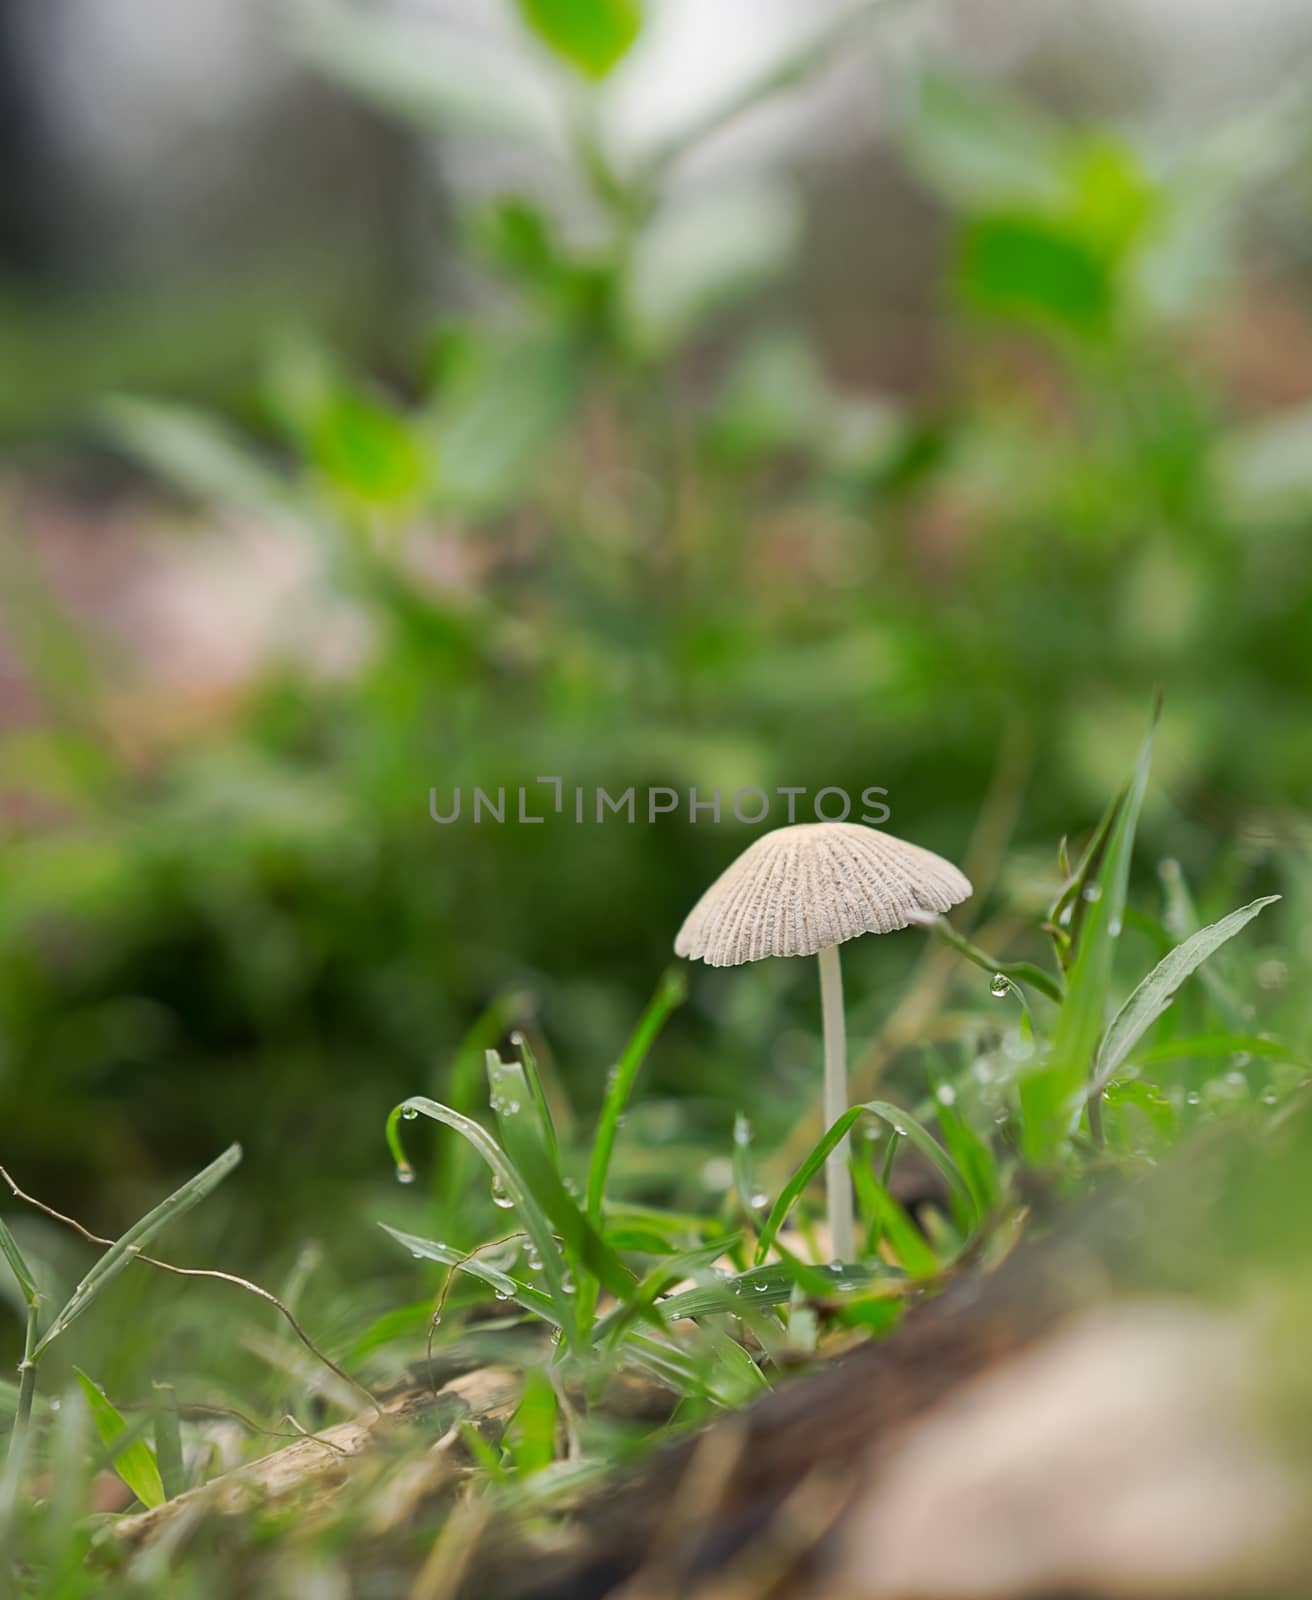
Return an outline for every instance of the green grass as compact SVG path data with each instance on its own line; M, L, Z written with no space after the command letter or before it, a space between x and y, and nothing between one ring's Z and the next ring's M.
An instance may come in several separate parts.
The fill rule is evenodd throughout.
M978 85L928 71L898 83L890 154L944 211L932 330L945 370L916 397L841 381L784 289L807 254L785 195L716 194L711 233L675 176L720 127L811 80L887 8L860 4L706 115L629 157L609 147L599 88L643 24L626 3L580 34L576 6L520 7L564 128L559 201L515 192L460 209L460 268L480 289L381 384L309 334L285 335L229 414L135 394L97 396L99 436L206 518L258 519L305 559L316 592L358 622L369 649L350 675L326 676L279 657L216 724L177 743L123 726L124 684L45 591L37 562L0 526L1 598L49 720L0 741L21 803L0 844L0 1158L31 1193L0 1194L0 1335L15 1370L0 1386L0 1595L72 1600L116 1582L144 1597L332 1587L383 1569L396 1589L504 1511L553 1524L577 1487L907 1318L920 1302L1113 1187L1216 1147L1272 1149L1305 1105L1312 1071L1307 938L1312 479L1306 414L1264 411L1199 362L1220 292L1245 282L1221 235L1258 197L1205 140L1168 160L1130 129L1060 124ZM743 836L701 825L433 828L424 812L428 785L515 785L557 772L565 785L889 785L893 831L951 852L973 832L977 895L955 924L860 944L847 963L856 1104L830 1129L816 1120L817 1016L810 964L767 962L733 974L667 966L673 929ZM419 1418L322 1520L273 1506L116 1567L113 1521L412 1389L492 1364L517 1374L516 1399L498 1419ZM404 27L330 6L299 46L315 69L391 114L457 137L550 143L495 72L470 87ZM1196 1226L1223 1293L1273 1262L1294 1325L1300 1272L1284 1218L1307 1194L1260 1155ZM861 1245L853 1262L827 1259L819 1194L825 1155L850 1135ZM381 1506L442 1436L459 1471L426 1521L379 1534ZM1239 130L1259 172L1288 173L1301 148L1276 108L1257 107ZM1163 1222L1141 1240L1157 1284L1172 1281L1178 1235ZM1204 287L1187 271L1199 227L1215 241ZM638 1421L613 1400L627 1382L654 1400ZM1142 729L1158 681L1166 711Z
M471 1490L515 1497L542 1474L604 1469L617 1441L607 1442L606 1383L627 1369L668 1392L672 1421L646 1430L644 1444L750 1398L837 1339L881 1336L896 1326L913 1289L940 1285L1014 1231L1027 1203L1027 1171L1057 1182L1072 1199L1116 1162L1132 1172L1147 1157L1163 1160L1202 1117L1277 1118L1307 1084L1297 1053L1266 1034L1248 1055L1274 1069L1257 1095L1234 1093L1241 1037L1218 1028L1159 1037L1174 1000L1206 1015L1213 1002L1192 978L1279 897L1268 895L1185 937L1142 974L1118 962L1135 813L1148 781L1151 743L1049 912L1056 969L1013 978L1033 994L1024 1030L987 1011L962 1033L964 1060L955 1073L934 1053L923 1054L919 1095L854 1105L789 1172L768 1154L730 1193L731 1207L681 1214L624 1199L625 1114L639 1092L639 1070L686 991L682 975L665 977L609 1079L590 1140L560 1136L530 1048L516 1061L486 1049L487 1112L478 1119L421 1095L403 1100L387 1119L386 1136L397 1171L421 1211L453 1202L441 1185L424 1191L402 1146L402 1132L427 1119L450 1132L433 1156L440 1166L462 1140L485 1166L494 1229L479 1246L464 1249L385 1222L382 1231L415 1262L437 1264L445 1279L417 1278L418 1304L362 1342L352 1381L365 1387L393 1354L433 1365L462 1352L523 1369L522 1398L497 1436L466 1432ZM112 1468L139 1505L159 1505L215 1471L195 1449L206 1425L179 1408L171 1370L155 1368L157 1400L140 1413L122 1409L85 1371L47 1395L38 1383L46 1355L83 1315L95 1324L99 1299L159 1233L209 1196L238 1162L234 1148L157 1206L104 1251L60 1309L49 1315L41 1270L4 1222L0 1245L29 1311L28 1357L20 1384L0 1391L10 1437L1 1506L8 1577L24 1594L75 1593L98 1582L86 1503L90 1465ZM814 1253L819 1177L830 1148L865 1122L879 1131L883 1145L857 1138L853 1163L863 1250L858 1261L832 1264ZM942 1181L935 1209L914 1221L893 1193L899 1163L916 1156ZM1018 1045L1010 1073L980 1100L978 1041L1000 1030ZM79 1462L69 1491L33 1503L29 1489L44 1463ZM1219 1060L1227 1070L1193 1091L1182 1064ZM354 1395L327 1388L331 1412L359 1407ZM743 1202L759 1181L769 1186L766 1206ZM317 1364L310 1357L289 1369L304 1379ZM89 1348L116 1337L110 1321ZM100 1444L90 1450L87 1415Z

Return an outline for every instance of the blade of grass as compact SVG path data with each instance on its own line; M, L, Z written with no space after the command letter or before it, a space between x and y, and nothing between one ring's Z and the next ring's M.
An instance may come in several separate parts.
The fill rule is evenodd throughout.
M1178 941L1184 941L1199 930L1200 922L1187 882L1178 862L1169 859L1160 862L1158 870L1164 897L1164 920L1167 930ZM1251 1022L1254 1006L1240 998L1219 972L1206 968L1201 975L1202 981L1228 1028L1238 1032Z
M947 1153L910 1114L886 1102L872 1101L852 1107L829 1128L816 1143L779 1194L761 1230L755 1257L758 1264L765 1260L789 1214L808 1185L820 1170L829 1154L862 1116L873 1116L890 1125L896 1133L905 1129L905 1136L919 1147L944 1175L951 1189L973 1206L969 1187ZM879 1189L884 1187L870 1176Z
M428 1240L380 1222L380 1228L410 1253L414 1258L432 1260L473 1277L491 1287L496 1294L512 1300L553 1327L563 1327L560 1309L551 1296L533 1285L518 1279L473 1255L437 1241Z
M1095 880L1085 885L1079 902L1083 910L1065 998L1055 1024L1049 1057L1021 1075L1020 1086L1022 1152L1031 1165L1048 1164L1077 1125L1085 1103L1089 1074L1104 1028L1114 952L1124 913L1130 863L1140 810L1147 785L1157 716L1141 747L1132 777L1109 830Z
M139 1256L150 1239L169 1223L184 1214L210 1194L239 1164L242 1153L239 1144L233 1144L209 1165L164 1200L111 1245L76 1287L70 1299L53 1320L34 1348L31 1356L34 1361L93 1303L97 1295L134 1259Z
M144 1506L153 1508L164 1503L166 1496L157 1462L145 1441L130 1426L96 1383L81 1369L75 1366L73 1370L88 1405L96 1431L109 1454L111 1467Z
M185 1489L186 1484L176 1392L172 1384L156 1382L153 1386L155 1398L154 1424L155 1440L155 1456L165 1496L172 1500Z
M1139 1041L1170 1004L1181 984L1205 961L1281 896L1261 897L1192 935L1158 963L1123 1004L1105 1033L1095 1062L1090 1089L1091 1096L1100 1093Z
M14 1276L25 1304L29 1307L36 1305L40 1297L35 1278L23 1255L17 1242L4 1220L0 1217L0 1249Z
M508 990L497 995L470 1027L458 1046L444 1085L433 1082L434 1099L441 1093L442 1101L463 1115L472 1116L478 1105L484 1079L483 1068L485 1050L497 1044L525 1003L520 991ZM460 1200L468 1180L468 1153L466 1145L457 1141L446 1159L435 1163L432 1184L434 1205L433 1226L455 1236L459 1231Z
M506 1428L513 1462L519 1475L524 1478L542 1470L554 1461L556 1452L557 1395L547 1375L538 1368L529 1368L525 1373L520 1403Z
M652 999L641 1017L608 1079L589 1164L586 1193L586 1212L595 1225L601 1222L606 1182L619 1122L641 1066L669 1016L686 997L687 979L683 969L671 967L663 976Z
M503 1149L481 1125L442 1103L417 1095L394 1107L386 1123L386 1139L402 1179L413 1172L402 1148L399 1135L400 1119L421 1115L455 1129L481 1157L514 1207L541 1261L548 1294L556 1313L552 1319L561 1327L571 1347L579 1341L573 1298L566 1289L567 1267L551 1224L529 1185Z
M504 1145L539 1204L552 1223L566 1255L580 1277L587 1272L617 1298L626 1299L636 1286L636 1279L602 1237L566 1187L557 1166L551 1160L545 1131L539 1122L523 1067L517 1062L506 1062L490 1049L486 1056L489 1084Z
M901 1108L881 1100L864 1103L860 1109L870 1113L884 1121L898 1137L905 1137L929 1160L945 1179L950 1192L964 1205L971 1225L978 1221L978 1211L970 1187L951 1156L913 1115Z

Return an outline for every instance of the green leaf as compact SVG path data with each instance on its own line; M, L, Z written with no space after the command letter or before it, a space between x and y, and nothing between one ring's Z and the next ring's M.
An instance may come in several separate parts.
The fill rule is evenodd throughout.
M312 422L308 442L312 458L334 488L359 501L378 505L405 506L413 502L431 473L424 449L404 418L360 394L342 391L327 399Z
M1112 317L1115 288L1107 265L1073 228L1043 216L1018 214L981 217L968 225L962 238L957 269L958 288L966 303L982 315L1001 320L1014 320L1090 335L1103 331Z
M1117 804L1095 878L1087 882L1082 892L1078 941L1068 977L1066 996L1059 1012L1048 1057L1021 1075L1022 1149L1032 1164L1049 1162L1077 1124L1085 1103L1092 1064L1104 1031L1114 952L1124 916L1129 869L1137 824L1151 764L1153 733L1151 729L1139 752L1132 779Z
M906 1138L931 1162L944 1178L950 1191L964 1207L971 1225L978 1220L978 1211L970 1187L950 1155L917 1119L904 1109L882 1101L871 1101L860 1108L877 1116L892 1128L896 1136Z
M172 1384L156 1382L152 1385L155 1393L155 1429L156 1457L161 1481L166 1497L172 1499L182 1492L186 1486L179 1416L176 1393Z
M491 1287L495 1293L511 1299L553 1327L563 1327L562 1313L549 1294L487 1263L475 1255L454 1248L440 1241L428 1240L383 1223L379 1223L382 1230L395 1240L415 1258L437 1262L475 1278Z
M964 210L1019 206L1043 207L1059 204L1066 196L1065 166L1069 155L1069 141L1061 131L1028 108L958 78L928 71L917 80L899 132L913 166L947 201Z
M564 1330L571 1344L578 1338L574 1304L566 1288L566 1264L550 1221L537 1199L533 1187L494 1138L479 1124L446 1105L422 1096L411 1097L393 1109L386 1124L386 1137L400 1176L413 1173L399 1141L399 1121L404 1117L422 1115L454 1129L475 1149L491 1170L493 1177L514 1207L541 1260L548 1294L544 1297L554 1310L550 1319ZM461 1252L452 1252L458 1259L447 1264L459 1265Z
M758 183L752 187L683 199L658 213L636 243L627 309L636 336L647 349L668 351L727 305L736 304L781 273L793 257L803 235L803 221L794 193L779 184Z
M587 1214L598 1224L602 1217L606 1182L619 1123L642 1065L671 1012L685 1000L687 993L687 978L682 968L670 967L663 976L653 997L644 1011L608 1079L589 1164L586 1195Z
M977 1216L986 1216L998 1203L1001 1188L997 1159L992 1148L973 1128L955 1104L942 1098L945 1086L935 1085L936 1115L947 1149L971 1192Z
M1184 1037L1176 1037L1138 1053L1137 1062L1143 1066L1193 1058L1229 1057L1240 1053L1304 1065L1312 1065L1308 1057L1279 1040L1262 1036L1224 1033L1211 1033Z
M507 1428L507 1437L515 1467L522 1478L548 1467L555 1460L558 1399L549 1377L539 1368L529 1368L524 1375L524 1384L520 1402Z
M738 1243L742 1235L734 1234L705 1246L663 1257L644 1277L633 1294L596 1322L591 1334L594 1344L609 1340L612 1344L626 1328L655 1304L660 1294L672 1284L705 1271Z
M641 29L642 15L638 0L518 0L518 8L527 25L559 56L592 77L599 79L607 75L631 47Z
M874 1116L892 1127L896 1137L904 1136L917 1145L944 1176L953 1192L959 1196L973 1215L976 1209L970 1188L948 1154L910 1114L886 1102L872 1101L849 1108L819 1139L782 1190L768 1216L760 1234L755 1259L763 1263L798 1198L823 1166L827 1157L861 1116ZM913 1258L924 1268L925 1241L883 1186L871 1176L871 1182L880 1193L880 1222L890 1213L890 1204L914 1234L917 1242L909 1245ZM906 1244L905 1231L895 1217L893 1228ZM899 1259L912 1270L900 1248Z
M657 1302L657 1308L664 1320L671 1321L741 1311L744 1305L763 1307L787 1303L798 1279L795 1262L787 1261L755 1266L745 1272L686 1290ZM816 1266L809 1269L815 1276L809 1280L814 1292L821 1292L820 1285L831 1294L869 1286L890 1276L886 1269L877 1271L855 1264Z
M567 1256L592 1275L618 1299L626 1299L636 1286L636 1279L605 1241L567 1189L551 1154L549 1143L523 1067L517 1062L504 1062L494 1049L485 1053L488 1077L504 1146L561 1241Z
M34 1306L40 1297L35 1279L12 1233L1 1217L0 1219L0 1251L13 1273L25 1302L30 1307Z
M113 1469L144 1506L153 1508L164 1503L167 1498L156 1459L145 1441L133 1435L133 1430L95 1382L81 1368L73 1368L88 1405L97 1433L110 1455Z
M934 1250L911 1218L885 1185L867 1167L858 1165L854 1173L858 1196L864 1209L871 1214L908 1276L918 1279L928 1279L937 1275L941 1267Z
M390 117L452 137L532 146L538 151L558 152L563 143L558 115L532 63L520 61L507 52L477 48L468 32L417 24L335 0L324 0L312 7L299 8L293 38L299 54L315 71Z
M437 487L444 504L460 509L488 513L507 505L526 486L573 414L581 389L583 353L567 335L519 330L485 333L465 342L440 383L431 417L442 467Z
M288 516L292 511L290 485L238 435L216 419L179 405L154 402L116 395L101 402L98 413L104 429L121 450L177 488L205 503L215 502L266 515Z
M1262 897L1202 929L1169 953L1144 979L1122 1006L1105 1033L1093 1070L1091 1092L1096 1094L1107 1084L1139 1040L1168 1007L1180 985L1218 949L1246 927L1263 909L1281 899L1279 895Z
M78 1285L67 1303L53 1320L32 1351L35 1360L91 1305L96 1297L146 1246L156 1233L208 1196L241 1163L241 1146L234 1143L217 1159L164 1200L109 1247Z

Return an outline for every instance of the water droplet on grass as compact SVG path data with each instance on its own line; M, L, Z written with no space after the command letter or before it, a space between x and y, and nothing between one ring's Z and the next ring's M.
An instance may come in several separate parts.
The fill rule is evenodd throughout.
M955 1088L949 1084L941 1084L936 1091L936 1098L941 1104L949 1106L955 1104L957 1097Z
M491 1198L494 1205L501 1209L508 1209L512 1207L514 1202L499 1178L493 1180L491 1191Z
M404 1120L411 1121L416 1120L419 1114L416 1108L412 1106L405 1106L402 1111L401 1115Z
M1095 903L1101 899L1102 893L1101 886L1096 883L1090 882L1085 885L1082 891L1082 896L1085 901L1089 903Z
M752 1193L749 1199L749 1204L752 1209L757 1210L764 1209L768 1203L769 1199L768 1194L762 1191L757 1191Z
M1007 977L1001 973L996 973L990 981L989 992L995 998L1003 998L1010 992L1011 984Z
M414 1169L408 1163L398 1164L396 1171L396 1180L403 1185L413 1184L415 1177Z

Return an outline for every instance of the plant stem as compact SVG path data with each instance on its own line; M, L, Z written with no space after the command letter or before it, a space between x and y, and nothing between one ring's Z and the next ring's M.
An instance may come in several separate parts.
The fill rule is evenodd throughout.
M30 1422L36 1386L36 1363L31 1355L38 1341L39 1296L28 1299L23 1361L19 1366L20 1384L16 1412L3 1472L0 1476L0 1561L11 1542L10 1534L19 1499L20 1485L29 1442ZM7 1572L4 1566L0 1566L0 1596L10 1592L6 1586Z
M818 956L820 974L824 1062L824 1119L826 1127L832 1126L848 1109L845 1029L839 948L835 945L820 949ZM853 1192L849 1168L850 1138L844 1137L826 1159L827 1206L831 1238L831 1255L835 1260L850 1261L854 1255Z
M19 1368L20 1379L16 1413L9 1449L10 1457L19 1461L24 1444L34 1400L38 1367L32 1356L37 1340L38 1303L34 1302L28 1305L23 1359Z

